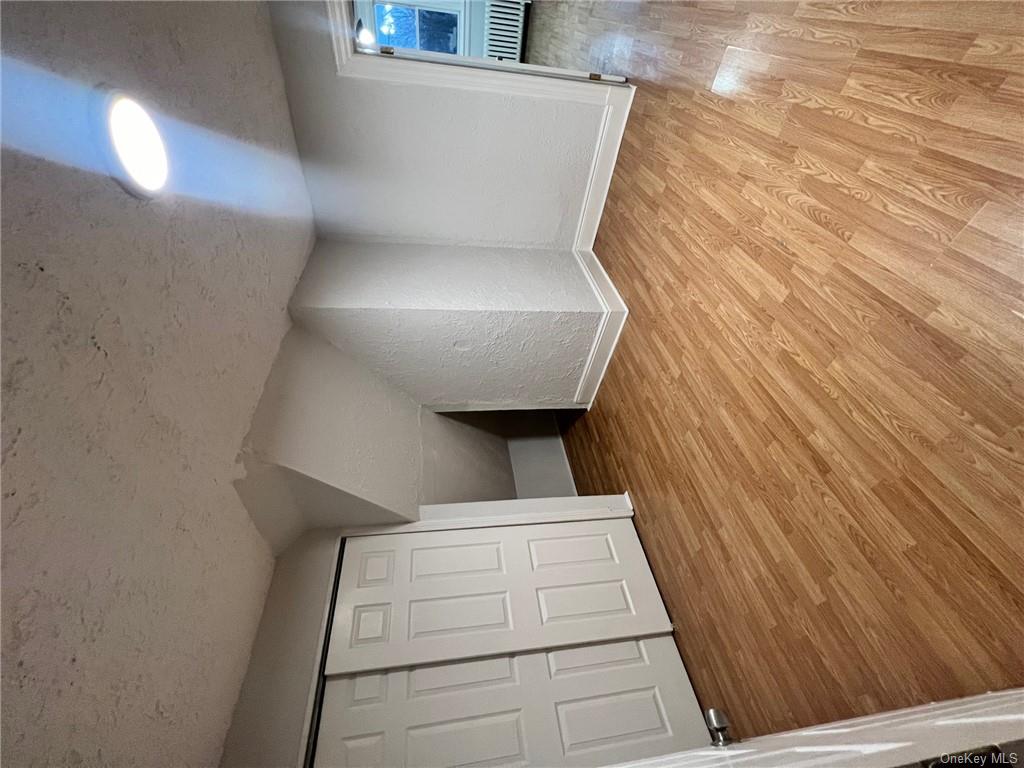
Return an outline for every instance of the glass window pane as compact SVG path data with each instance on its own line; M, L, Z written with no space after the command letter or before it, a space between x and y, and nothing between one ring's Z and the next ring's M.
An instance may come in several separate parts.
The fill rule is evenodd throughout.
M374 8L378 44L415 49L419 47L417 43L417 34L416 11L412 8L391 4L377 3Z
M457 53L458 23L458 14L440 11L419 9L419 50L453 54Z

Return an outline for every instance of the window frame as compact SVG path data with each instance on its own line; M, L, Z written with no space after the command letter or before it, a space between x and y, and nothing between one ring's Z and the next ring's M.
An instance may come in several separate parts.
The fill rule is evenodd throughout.
M468 50L469 0L398 0L390 4L416 11L417 35L417 46L420 42L419 31L419 10L434 11L456 14L457 18L456 53L425 51L442 55L452 55L465 56ZM364 26L372 30L376 39L378 35L376 20L376 6L387 4L386 0L354 0L353 4L357 20L361 20ZM421 51L420 48L401 48L396 46L398 50Z

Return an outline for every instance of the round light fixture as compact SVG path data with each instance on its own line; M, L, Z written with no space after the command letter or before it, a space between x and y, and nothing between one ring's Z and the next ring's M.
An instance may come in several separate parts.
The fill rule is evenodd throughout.
M167 183L169 172L168 159L163 140L155 122L145 108L132 98L120 93L113 93L108 100L106 114L108 131L114 155L122 172L116 177L130 192L145 197L152 197L161 191Z

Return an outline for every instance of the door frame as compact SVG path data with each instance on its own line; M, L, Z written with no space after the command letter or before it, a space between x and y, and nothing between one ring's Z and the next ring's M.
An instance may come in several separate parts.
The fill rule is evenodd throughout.
M419 506L420 520L407 523L349 527L340 529L338 535L343 538L399 533L408 533L475 528L529 525L548 523L576 522L618 518L632 518L634 514L632 502L628 492L614 495L576 496L438 504Z

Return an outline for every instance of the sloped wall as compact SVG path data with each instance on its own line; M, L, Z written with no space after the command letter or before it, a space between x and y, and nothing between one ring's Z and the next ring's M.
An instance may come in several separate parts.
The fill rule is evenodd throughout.
M424 409L407 394L322 339L297 326L286 335L267 382L242 454L248 475L235 483L252 517L275 553L283 551L300 533L313 528L399 523L418 519L418 504L515 498L515 484L506 438L468 423L454 422Z

